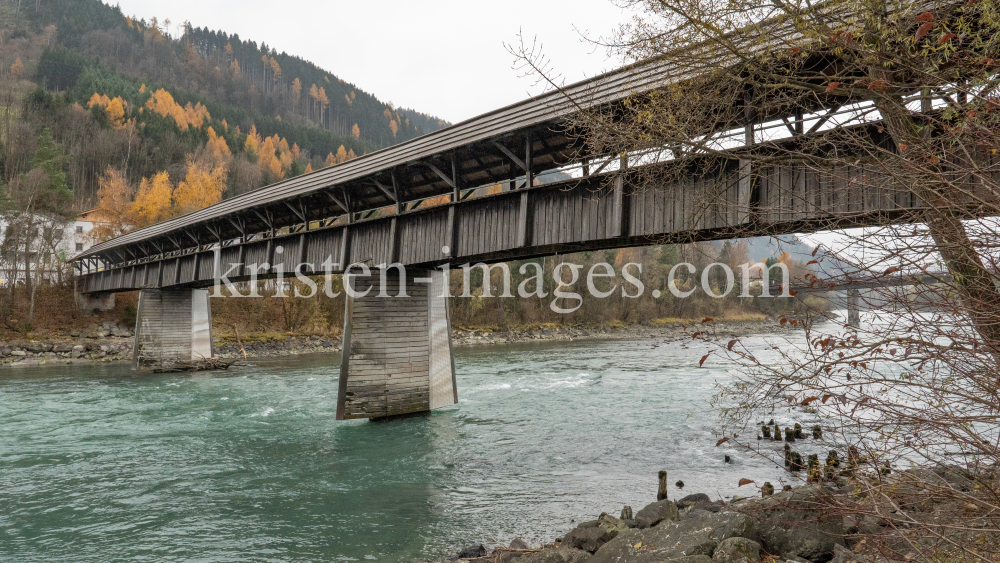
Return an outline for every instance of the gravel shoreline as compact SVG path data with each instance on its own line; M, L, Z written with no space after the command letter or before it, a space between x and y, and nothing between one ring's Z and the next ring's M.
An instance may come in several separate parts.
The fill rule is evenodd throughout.
M131 330L123 325L106 322L101 325L93 325L84 330L71 332L68 336L39 340L16 339L0 343L0 364L14 367L119 362L131 362L134 339ZM473 329L452 329L452 344L457 347L554 341L597 340L623 340L661 338L671 341L683 340L695 330L703 330L704 325L698 324L698 328L679 324L656 327L639 325L625 326L618 324L610 326L543 326L519 328L507 330ZM268 339L242 342L247 358L261 358L320 353L339 353L343 343L338 336L296 335L281 339ZM757 321L722 321L711 323L717 334L732 335L783 332L790 330L771 320ZM244 357L239 343L217 340L215 347L216 358L239 360Z

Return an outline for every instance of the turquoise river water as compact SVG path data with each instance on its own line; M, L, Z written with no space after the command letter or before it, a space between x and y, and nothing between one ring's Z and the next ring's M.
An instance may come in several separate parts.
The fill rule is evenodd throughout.
M723 363L696 366L706 347L650 340L584 341L456 349L460 403L424 416L379 423L335 420L339 356L335 354L261 360L220 373L133 375L127 365L0 368L0 562L141 561L414 561L443 558L472 543L506 544L516 536L535 544L565 533L575 520L595 518L602 511L617 514L625 503L638 509L655 499L657 470L668 469L672 498L700 491L715 497L754 493L735 486L742 477L779 483L783 471L753 453L716 445L716 415L708 403L716 384L728 377ZM682 493L672 485L679 478L687 484ZM763 350L766 337L753 337Z

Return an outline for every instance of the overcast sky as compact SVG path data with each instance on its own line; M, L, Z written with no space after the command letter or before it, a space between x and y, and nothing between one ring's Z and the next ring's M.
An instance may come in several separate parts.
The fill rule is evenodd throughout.
M504 43L515 43L520 30L528 41L536 37L542 42L555 70L571 82L615 67L605 51L581 40L579 31L594 37L608 34L631 16L608 0L508 0L502 3L461 0L353 2L312 0L283 3L257 0L227 1L195 0L118 0L125 15L171 20L171 34L177 36L179 25L187 19L192 25L224 30L306 59L387 102L429 113L455 123L541 92L542 86L512 70L513 57L504 49Z

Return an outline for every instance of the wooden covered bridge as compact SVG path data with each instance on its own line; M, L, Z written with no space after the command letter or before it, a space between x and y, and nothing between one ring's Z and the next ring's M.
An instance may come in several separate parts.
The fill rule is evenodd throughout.
M115 292L141 290L136 333L136 363L212 356L208 289L223 276L234 282L291 274L303 263L306 271L337 274L362 263L377 270L372 279L353 278L358 290L378 282L378 269L397 263L406 267L409 299L348 298L338 406L338 418L380 417L430 409L458 401L441 265L515 260L583 250L717 239L749 234L775 234L902 221L922 205L909 193L873 188L871 182L852 182L850 178L870 173L862 164L827 175L792 164L753 169L737 158L703 174L694 164L689 173L640 190L631 189L630 177L644 162L639 154L597 154L567 124L569 116L583 109L614 109L627 99L674 82L676 70L662 62L622 69L505 107L419 138L222 201L218 204L97 244L75 258L79 294L91 303ZM855 110L832 97L818 105L765 116L746 106L741 122L725 124L717 133L748 149L769 130L787 131L789 137L818 135ZM397 269L385 269L391 285L399 282Z

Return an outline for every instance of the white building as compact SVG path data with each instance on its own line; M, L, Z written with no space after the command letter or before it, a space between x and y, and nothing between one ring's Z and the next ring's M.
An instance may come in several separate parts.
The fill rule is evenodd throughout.
M58 269L62 267L76 255L90 248L94 243L91 230L100 223L97 210L90 210L80 214L64 228L61 237L57 232L54 236L51 232L51 221L44 217L38 217L36 221L38 232L29 255L29 271L33 273L37 271L40 256L46 270L42 272L42 278L48 280L56 279L59 273ZM0 216L0 286L7 286L13 277L15 283L24 283L25 278L23 248L17 249L17 255L6 243L12 227L8 219Z

